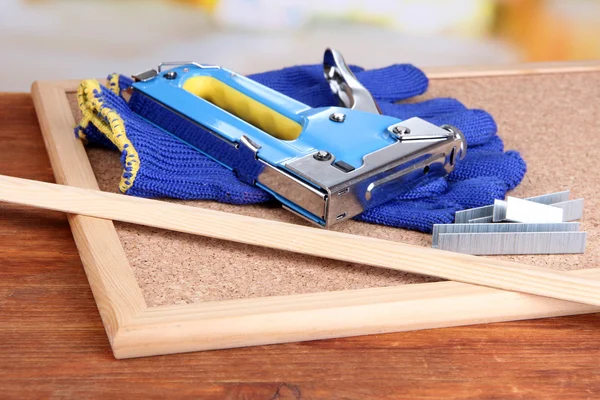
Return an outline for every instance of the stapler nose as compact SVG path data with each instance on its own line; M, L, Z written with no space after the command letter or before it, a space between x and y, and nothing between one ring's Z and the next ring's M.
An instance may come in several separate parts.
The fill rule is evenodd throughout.
M453 166L455 163L456 159L462 160L466 157L467 151L467 145L466 140L462 132L457 128L451 125L441 125L441 128L449 132L454 135L455 143L459 144L458 148L452 151L450 158L450 164Z

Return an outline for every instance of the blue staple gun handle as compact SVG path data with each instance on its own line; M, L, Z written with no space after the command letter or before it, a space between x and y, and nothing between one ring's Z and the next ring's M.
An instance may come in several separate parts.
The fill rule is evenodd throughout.
M282 203L283 207L321 226L328 226L356 215L403 193L426 181L447 175L454 169L455 162L466 155L466 144L462 134L455 128L448 126L439 127L418 118L404 120L382 115L368 90L361 85L348 67L340 53L332 49L326 49L324 59L324 75L332 90L340 100L340 107L312 108L225 68L188 62L159 64L158 68L134 76L132 100L148 103L136 111L144 118L237 173L241 180L257 185L270 193Z

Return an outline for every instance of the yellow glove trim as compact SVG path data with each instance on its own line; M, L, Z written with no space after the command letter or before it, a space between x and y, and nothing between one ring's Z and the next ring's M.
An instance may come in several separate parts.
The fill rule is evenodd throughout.
M120 95L119 78L119 74L114 73L114 74L109 75L108 80L108 87L111 91L117 95Z
M140 166L140 160L137 152L127 136L124 122L119 113L105 105L100 96L101 92L106 89L101 86L97 80L85 80L80 83L77 93L77 99L79 107L83 115L81 122L79 124L78 136L86 138L82 130L88 126L90 122L116 146L122 153L125 152L126 158L126 168L123 172L119 186L119 190L124 193L132 186L139 170ZM117 80L116 89L118 94L118 82Z

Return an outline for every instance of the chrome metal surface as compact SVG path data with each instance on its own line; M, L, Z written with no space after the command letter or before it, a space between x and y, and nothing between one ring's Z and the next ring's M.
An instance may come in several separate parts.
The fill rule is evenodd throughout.
M429 164L438 160L430 158L419 163L410 165L410 168L405 168L401 169L396 172L390 173L376 180L374 180L366 187L365 196L366 200L372 201L379 191L380 193L385 191L386 185L408 175L408 174L416 172L420 175L426 175L430 172L431 168ZM444 162L440 158L439 162Z
M394 126L393 133L394 133L402 135L410 134L411 132L412 131L408 128L404 126L399 125L395 127Z
M326 215L327 224L334 223L339 215L346 214L346 218L357 215L368 207L378 204L409 190L428 176L432 178L445 175L454 169L449 160L451 154L459 149L463 143L463 138L418 118L410 118L402 123L413 132L418 132L425 139L406 141L399 141L363 157L363 165L350 172L345 172L334 166L335 153L327 163L315 159L313 154L291 161L285 167L326 191L332 193L344 192L345 196L334 196L329 199Z
M133 75L132 76L132 77L135 82L143 82L151 79L157 76L158 74L157 70L152 69Z
M162 62L158 64L157 69L158 73L162 72L163 68L166 67L175 67L183 65L193 65L199 68L206 69L219 69L222 67L215 65L211 65L201 64L196 62L190 61L172 61L168 62Z
M409 127L405 126L405 120L401 123L389 126L387 130L391 135L395 137L399 140L405 141L412 140L421 140L444 139L454 134L442 128L434 134L430 131L421 132L417 131L413 132Z
M439 234L454 233L500 233L523 232L569 232L578 231L580 226L579 222L562 222L560 223L490 223L468 224L437 224L433 226L432 247L438 247Z
M273 167L269 164L259 160L265 167L258 177L257 182L269 188L281 196L307 210L319 218L324 218L330 193L324 193L300 180L286 172Z
M342 171L332 166L324 167L322 163L316 161L311 154L286 164L287 167L318 185L333 187L350 180L354 180L367 174L375 174L383 170L387 170L395 166L403 164L421 155L429 156L440 153L448 153L458 144L451 135L439 136L442 129L419 118L413 118L403 121L408 126L414 131L422 131L424 135L430 134L431 140L412 141L405 143L397 142L364 156L362 166L348 173ZM332 162L335 159L335 154L333 154Z
M382 114L375 101L370 93L357 79L346 63L341 53L334 49L329 48L325 50L323 64L324 76L328 82L333 93L337 95L342 105L348 108L379 114Z
M318 150L312 157L319 161L326 161L331 160L332 156L331 153L327 152L328 151Z
M330 120L336 122L341 123L345 121L346 115L342 113L332 113L329 117Z
M402 125L395 125L391 130L391 132L396 138L401 139L405 135L407 135L411 133L410 129Z
M529 254L566 254L583 253L585 249L587 232L512 232L510 233L447 233L439 234L438 249L456 252L477 255Z
M256 154L261 147L261 146L252 141L248 136L244 135L243 135L240 140L241 144L246 146L254 152L256 158Z
M467 144L463 134L459 129L451 125L446 124L441 126L441 128L449 132L455 137L460 139L460 145L459 149L454 152L451 158L451 164L454 165L455 158L458 156L460 160L465 159L467 152Z

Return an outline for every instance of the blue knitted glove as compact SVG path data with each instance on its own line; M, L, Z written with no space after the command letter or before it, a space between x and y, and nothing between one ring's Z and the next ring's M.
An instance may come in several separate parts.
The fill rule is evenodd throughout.
M394 65L383 69L365 70L358 67L351 67L358 79L372 94L384 114L403 119L419 117L438 125L451 124L462 130L468 145L467 156L448 177L435 180L385 204L367 211L354 218L362 221L430 232L434 223L451 223L456 210L490 204L520 183L526 170L525 163L516 151L503 152L503 143L497 135L497 127L492 117L483 110L469 110L457 100L445 98L429 100L420 103L400 104L395 102L425 93L429 82L420 70L410 65ZM128 105L119 94L132 83L128 78L112 74L109 78L109 90L94 81L83 81L78 94L79 104L84 116L76 131L77 135L92 144L115 147L120 151L124 170L119 189L126 194L145 197L169 197L185 199L202 199L241 204L264 202L271 199L266 192L238 180L234 173L145 121L132 111L141 106L133 97ZM321 64L293 67L249 76L254 80L313 107L338 105L338 101L323 77Z
M115 149L121 152L121 162L123 170L118 190L126 194L141 197L169 197L190 200L197 199L212 200L234 204L250 204L264 202L272 199L270 195L257 187L241 182L232 171L224 167L146 121L132 111L128 104L120 95L122 90L130 87L131 79L113 74L109 79L109 89L102 86L95 80L83 81L79 86L77 95L79 107L83 115L82 120L75 129L76 135L91 145L96 145Z

